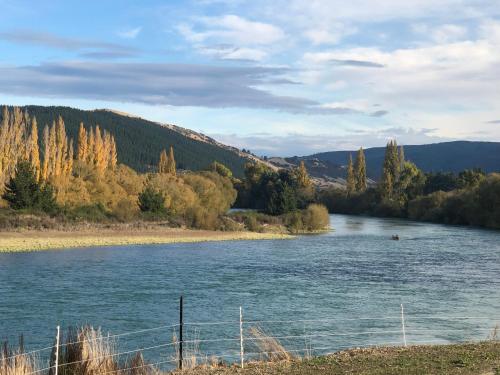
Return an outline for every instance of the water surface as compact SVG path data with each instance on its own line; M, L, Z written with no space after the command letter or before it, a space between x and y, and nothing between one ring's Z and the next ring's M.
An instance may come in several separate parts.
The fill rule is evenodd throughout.
M398 220L332 215L331 222L334 230L327 234L304 236L288 240L128 246L28 253L0 253L0 340L15 341L22 332L29 348L51 346L56 326L92 324L112 333L121 333L176 323L178 318L178 299L181 294L185 297L185 322L232 322L224 325L193 325L186 328L187 337L204 339L239 338L239 306L243 307L244 321L322 320L310 322L275 322L258 324L269 334L280 336L307 336L280 340L290 349L319 348L318 352L385 342L402 343L400 305L405 304L408 343L447 342L485 338L490 330L500 319L500 232ZM165 329L120 338L116 344L122 350L170 342L173 329ZM201 342L201 349L206 353L232 353L239 350L238 341ZM167 349L145 353L149 357L168 356ZM247 341L246 351L256 351L251 342ZM398 234L401 241L391 241L391 234Z

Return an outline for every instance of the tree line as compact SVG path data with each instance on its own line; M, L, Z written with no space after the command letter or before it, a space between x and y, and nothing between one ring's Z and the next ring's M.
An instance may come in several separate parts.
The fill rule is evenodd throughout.
M473 225L494 228L500 228L500 192L500 174L492 173L487 175L479 169L465 170L457 174L439 172L425 173L409 160L405 160L404 148L398 146L396 141L391 140L386 146L381 179L376 185L363 189L356 189L356 168L352 168L352 161L348 163L347 186L345 190L332 188L319 192L317 199L326 205L331 212L335 213L358 214L407 218L428 221L453 224Z
M159 155L156 172L139 173L125 165L118 163L118 153L115 136L106 130L102 131L99 125L90 126L80 123L75 150L73 139L68 137L63 118L59 117L51 124L44 127L42 139L38 139L38 126L36 118L18 108L4 107L0 125L0 206L9 206L13 209L59 215L69 219L130 221L137 218L168 220L175 225L212 229L224 227L224 215L237 197L231 177L227 175L227 168L221 165L210 166L206 171L177 173L174 149L170 145L168 155L165 147Z

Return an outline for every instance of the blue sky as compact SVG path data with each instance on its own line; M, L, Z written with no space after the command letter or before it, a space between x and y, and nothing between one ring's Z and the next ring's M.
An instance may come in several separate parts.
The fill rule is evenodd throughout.
M172 123L208 134L223 142L251 150L260 155L301 155L324 151L384 145L391 137L406 145L461 139L500 141L500 5L497 0L349 0L277 0L95 1L44 1L0 0L0 104L66 105L85 109L110 108L164 123Z

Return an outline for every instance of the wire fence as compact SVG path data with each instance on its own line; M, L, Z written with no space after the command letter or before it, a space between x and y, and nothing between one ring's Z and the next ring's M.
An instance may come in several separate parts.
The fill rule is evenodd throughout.
M160 370L171 370L175 368L192 367L199 364L214 363L238 364L243 368L249 361L288 359L295 357L310 357L353 348L367 348L377 346L403 346L429 344L443 344L498 339L500 318L475 316L427 315L408 314L401 304L401 309L392 316L343 318L325 317L313 319L282 320L245 320L242 307L239 312L239 319L207 322L184 322L181 314L179 323L120 333L79 339L71 341L69 335L63 343L58 329L53 345L10 355L0 355L0 366L27 356L37 361L38 367L25 375L43 374L54 375L68 367L94 361L112 360L118 364L118 369L98 373L103 374L125 372L145 368ZM75 346L92 343L114 348L101 354L90 355L80 360L61 360L61 353ZM132 364L131 358L139 353L148 359L148 363ZM150 344L130 347L138 342L132 336L140 336L142 341Z

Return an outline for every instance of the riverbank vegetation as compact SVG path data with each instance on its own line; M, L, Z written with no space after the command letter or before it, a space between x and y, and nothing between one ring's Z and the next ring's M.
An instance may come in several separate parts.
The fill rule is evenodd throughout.
M232 217L226 213L236 200L238 192L235 187L249 185L248 179L241 181L233 177L232 171L219 162L213 162L204 170L195 172L177 169L174 148L166 146L158 156L156 172L140 173L118 162L119 153L127 150L118 150L114 135L96 125L90 126L80 123L77 139L73 140L67 135L64 120L60 116L51 124L45 125L40 138L37 120L28 113L17 108L4 107L0 124L0 208L0 229L9 230L31 224L38 225L37 230L54 223L68 227L84 222L108 224L112 223L161 222L170 227L231 231L253 230L258 227L259 232L290 232L313 231L320 229L317 225L324 225L325 212L316 206L309 207L314 191L303 166L288 174L272 175L266 183L265 213L278 217L274 225L253 225L253 218ZM259 170L260 165L252 163L246 166L248 171ZM310 217L312 213L323 213L318 219Z
M458 174L438 172L434 173L424 173L411 161L405 160L403 147L398 148L395 140L387 144L381 180L376 186L365 189L356 188L352 182L347 184L347 189L330 189L320 192L318 199L333 213L362 214L386 217L396 217L450 224L472 225L500 229L500 174L494 173L487 175L480 170L465 170ZM357 179L352 167L348 167L347 182Z
M451 374L473 375L482 374L497 374L500 367L500 343L494 340L475 343L448 345L393 347L386 346L345 350L322 356L315 356L312 350L302 356L288 352L283 346L274 340L268 343L260 330L256 329L255 336L265 341L258 340L261 356L247 361L244 368L217 357L204 355L196 344L187 346L184 352L183 370L170 372L167 368L175 368L179 360L177 340L175 333L173 335L172 351L160 361L147 362L140 350L133 351L123 360L118 356L117 348L114 341L104 335L100 330L89 327L83 327L79 329L68 329L61 342L58 353L58 373L77 375L102 375L112 373L132 375L144 375L181 373L190 375L233 374L263 375L292 374L328 375L343 374L389 375L410 374ZM50 372L41 371L37 358L32 354L24 353L22 338L19 347L13 350L5 343L0 354L0 375L27 375L37 372L43 375ZM54 366L55 347L51 355L50 366ZM157 366L165 369L160 370Z

